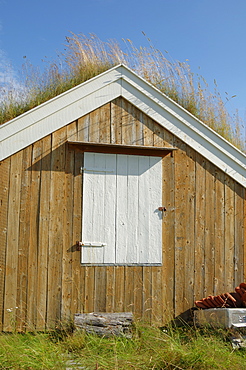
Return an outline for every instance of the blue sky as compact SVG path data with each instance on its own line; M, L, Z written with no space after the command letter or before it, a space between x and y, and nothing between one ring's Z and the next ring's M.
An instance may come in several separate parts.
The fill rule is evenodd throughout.
M215 78L222 97L236 95L227 104L229 112L234 112L237 108L245 123L246 117L246 0L240 0L140 0L127 0L123 1L113 0L44 0L40 1L32 0L0 0L0 84L10 76L18 82L17 74L25 60L24 55L35 66L43 65L42 59L52 60L64 49L65 37L69 35L71 31L76 34L81 33L85 34L94 33L102 40L117 39L120 43L122 39L131 39L136 47L147 46L147 42L141 31L144 31L155 47L162 51L166 50L173 59L183 61L188 60L193 72L201 74L213 89L213 82Z

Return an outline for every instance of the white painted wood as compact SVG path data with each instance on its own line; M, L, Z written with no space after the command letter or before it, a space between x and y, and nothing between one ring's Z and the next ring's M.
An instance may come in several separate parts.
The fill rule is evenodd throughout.
M104 251L104 263L115 263L115 221L116 223L115 215L116 193L116 165L117 167L116 159L116 155L112 154L110 155L106 154L106 174L104 175L105 181L105 192L104 197L105 201L104 206L105 217L103 225L105 239L108 244Z
M235 180L245 187L246 183L246 155L240 151L219 135L157 89L126 67L122 65L114 68L72 89L12 120L0 126L0 161L51 133L117 97L122 96L183 141Z
M115 204L116 192L116 155L92 153L85 153L84 158L84 167L89 169L84 171L83 180L83 213L82 236L82 242L95 244L99 243L103 243L107 244L103 248L99 247L84 247L81 249L82 263L95 263L99 264L104 263L115 263L115 250L111 247L115 245L115 217L113 208ZM104 223L106 219L108 223Z
M148 173L149 165L149 156L145 160L144 157L140 157L139 160L139 208L138 239L139 243L138 254L138 259L140 263L144 263L145 260L149 260L148 257L148 252L151 241L150 242L149 235L150 221L149 221L151 209L150 203L150 197L148 185L149 177L149 171ZM156 206L154 203L153 207L156 208ZM158 198L156 202L158 205Z
M138 255L139 244L138 233L139 211L139 156L128 156L128 169L127 174L128 172L127 183L127 214L128 216L127 245L126 255L127 263L132 264L139 262Z
M81 262L85 264L124 264L128 265L137 264L162 264L162 220L158 208L161 204L162 190L162 161L160 157L90 153L85 153L84 162L84 167L88 169L84 171L84 181L82 243L105 243L105 247L83 247Z
M51 133L68 124L85 115L119 96L120 92L120 85L116 84L111 85L107 85L100 90L97 90L89 95L85 96L81 96L80 100L57 108L57 111L45 114L46 110L40 111L41 116L32 123L28 123L23 131L18 127L19 121L16 119L11 126L0 125L0 137L4 138L0 143L0 160L1 160L18 151L35 142ZM25 124L25 120L30 118L28 115L21 118ZM36 113L34 119L36 118Z
M129 222L132 222L132 215L127 215L127 173L128 169L127 160L128 155L117 155L117 189L115 214L116 220L116 258L115 262L118 264L122 263L125 264L127 263L127 248L128 226Z

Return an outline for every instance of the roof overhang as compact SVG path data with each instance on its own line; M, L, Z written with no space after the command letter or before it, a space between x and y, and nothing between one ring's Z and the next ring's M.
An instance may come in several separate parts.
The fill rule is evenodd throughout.
M55 131L120 96L127 100L162 126L202 155L246 188L246 156L222 137L179 105L173 101L124 65L119 65L89 80L44 103L12 120L0 126L0 161Z

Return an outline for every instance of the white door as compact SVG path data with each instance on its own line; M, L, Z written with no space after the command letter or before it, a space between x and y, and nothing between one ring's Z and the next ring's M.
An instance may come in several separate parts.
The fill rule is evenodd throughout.
M155 157L115 154L85 153L84 157L83 180L83 192L82 257L81 261L85 264L162 264L162 212L158 210L162 203L162 172L161 157Z

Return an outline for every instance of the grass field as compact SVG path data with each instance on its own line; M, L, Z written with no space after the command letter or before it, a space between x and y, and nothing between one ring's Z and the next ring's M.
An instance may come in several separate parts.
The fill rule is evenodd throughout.
M120 338L105 338L77 333L69 334L65 332L14 334L0 334L0 369L103 369L107 370L116 369L194 369L200 370L217 369L239 370L246 368L246 350L242 349L234 350L230 342L231 333L225 330L197 329L190 327L175 328L169 327L162 329L148 325L138 324L132 339Z

